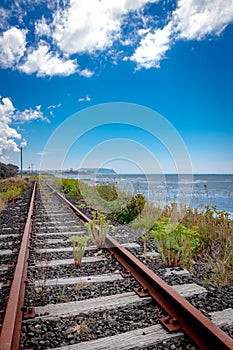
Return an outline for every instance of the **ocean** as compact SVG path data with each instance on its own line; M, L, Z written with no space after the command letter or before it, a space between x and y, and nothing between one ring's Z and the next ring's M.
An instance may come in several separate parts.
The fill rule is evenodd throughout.
M89 176L81 175L66 175L65 177L75 178L90 184L97 184L110 183L114 184L121 190L133 195L140 193L155 203L155 205L164 205L173 202L184 204L193 207L204 208L207 206L216 206L217 210L229 212L232 219L233 217L233 174L229 175L216 174L198 175L174 175L170 174L166 175L150 174L149 175L133 174L105 175Z

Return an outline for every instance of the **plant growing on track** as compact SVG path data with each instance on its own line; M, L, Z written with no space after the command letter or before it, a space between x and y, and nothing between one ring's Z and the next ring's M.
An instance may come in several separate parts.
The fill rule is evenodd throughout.
M48 270L48 261L46 261L44 266L42 266L40 270L37 270L37 284L35 289L39 296L39 299L42 301L44 301L46 297L47 288L47 284Z
M88 231L92 236L95 243L98 248L100 248L104 246L107 233L109 232L109 220L106 220L105 216L103 213L99 213L95 211L91 214L93 215L93 219L89 222L84 225L87 227Z
M157 219L160 215L161 214L161 210L160 208L156 208L150 201L146 200L144 207L143 212L138 215L135 220L130 223L130 225L136 233L136 234L139 233L139 235L143 241L143 254L145 259L147 260L147 243L150 238L150 231L154 225Z
M145 260L149 259L147 257L147 242L150 237L149 233L147 231L145 234L141 236L141 238L143 241L143 255Z
M81 267L82 263L82 259L84 254L87 243L90 237L89 235L84 235L86 236L71 236L70 238L72 242L73 249L73 253L74 263L76 267Z
M186 265L190 266L193 253L198 247L200 243L200 236L197 227L186 228L185 226L177 222L171 223L169 218L163 218L165 219L159 220L155 223L154 228L151 232L151 236L155 241L161 254L162 258L164 262L167 266L177 266Z
M88 321L89 320L85 318L79 325L76 325L72 327L70 327L68 331L72 333L77 333L80 338L83 338L87 332L88 330L88 325L87 327Z

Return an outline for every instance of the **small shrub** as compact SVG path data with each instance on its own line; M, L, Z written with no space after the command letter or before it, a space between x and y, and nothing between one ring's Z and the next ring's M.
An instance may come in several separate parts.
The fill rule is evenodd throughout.
M76 267L81 267L82 263L82 259L84 254L87 243L90 237L88 236L90 235L86 235L84 236L74 236L70 237L70 238L72 242L73 249L73 253L74 263Z
M200 243L200 237L198 231L196 227L187 228L181 224L177 223L170 223L170 218L166 218L156 222L155 227L151 232L151 236L153 237L162 256L163 261L167 266L171 266L190 265L193 253L198 247Z
M138 195L133 196L127 205L123 206L120 210L110 215L111 218L124 224L127 224L134 220L142 211L144 207L146 201L145 197L141 194L136 194Z
M62 188L64 193L70 196L76 196L81 199L82 197L80 190L79 182L78 180L63 178L62 181Z
M115 185L111 184L103 184L101 185L96 185L96 189L100 197L106 201L110 202L115 201L118 197L117 191Z
M85 224L89 232L92 236L97 247L100 248L104 246L106 236L109 231L109 221L107 220L106 219L104 214L103 213L99 213L95 211L94 213L93 211L93 219L89 222Z
M0 180L0 200L2 204L1 205L2 209L4 207L4 203L6 204L21 198L21 193L28 188L29 188L29 181L26 179L12 178L7 178L9 179Z

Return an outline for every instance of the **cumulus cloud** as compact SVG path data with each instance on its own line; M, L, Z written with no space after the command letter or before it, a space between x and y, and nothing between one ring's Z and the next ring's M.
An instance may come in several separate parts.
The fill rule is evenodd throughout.
M47 118L43 116L40 106L36 106L35 110L31 109L27 109L21 112L17 110L14 106L12 102L8 97L0 98L0 161L6 161L7 159L6 154L9 152L18 152L19 148L16 141L21 139L22 135L11 125L20 122L25 122L38 119L43 120L47 120ZM23 140L22 143L26 143L26 140Z
M167 51L171 49L172 45L179 40L202 40L209 36L220 35L229 23L233 23L233 0L178 0L168 6L168 2L156 0L67 0L48 2L44 0L37 0L33 2L26 0L21 0L11 5L6 5L6 9L0 8L0 19L2 18L5 28L11 12L14 23L18 17L17 27L11 27L8 22L9 29L0 35L0 67L17 69L26 74L35 74L39 77L68 76L75 73L86 78L93 77L94 71L88 67L80 67L78 59L83 55L89 55L94 61L100 56L99 61L106 59L116 64L121 60L130 60L136 63L137 69L146 68L159 68L161 60L165 59ZM46 15L39 15L33 23L27 24L27 30L18 28L26 26L23 20L26 16L25 10L27 6L29 17L32 10L35 16L35 10L38 5L47 7ZM153 7L153 11L146 11L150 4L161 2L158 11L163 11L161 18L156 13L156 6Z
M136 62L138 69L143 68L149 69L155 67L160 67L160 61L166 57L166 53L171 47L173 43L179 40L200 40L210 35L217 35L221 34L227 25L233 22L233 0L225 0L223 5L222 0L201 0L178 0L177 7L172 13L170 20L162 29L158 28L153 31L147 29L137 32L142 35L146 34L141 40L139 45L129 59Z
M177 8L173 13L173 21L175 26L178 33L178 38L190 40L198 40L202 39L207 35L219 35L225 28L229 23L233 22L233 1L231 0L212 0L213 1L205 0L191 0L187 1L183 0L179 0Z
M4 68L14 67L19 61L21 57L23 57L24 53L26 49L26 30L20 29L22 30L15 28L17 27L13 27L3 33L0 37L0 66Z
M120 32L121 26L124 20L124 16L131 11L136 11L148 3L157 2L159 0L110 0L101 0L103 1L95 0L71 0L68 8L57 11L54 15L52 26L53 28L52 35L54 42L58 45L61 50L70 54L79 53L92 53L98 50L104 50L108 47L110 47L115 40L120 37Z
M141 41L139 46L134 53L130 59L136 62L138 69L143 68L141 67L147 68L156 67L156 68L160 67L160 61L164 58L166 53L170 47L171 43L171 33L172 35L171 27L170 23L162 29L157 29L153 32L146 35Z
M77 69L77 64L76 60L67 59L59 57L58 53L54 53L50 51L49 45L41 41L37 49L31 49L31 53L30 51L24 63L19 66L19 68L23 73L29 74L36 73L38 77L48 76L52 76L56 75L67 76L74 73Z
M31 109L26 109L23 111L22 112L18 111L15 114L13 118L15 121L20 122L26 122L36 120L42 120L48 122L49 122L48 118L44 116L42 112L39 110L38 109L34 110L30 108Z

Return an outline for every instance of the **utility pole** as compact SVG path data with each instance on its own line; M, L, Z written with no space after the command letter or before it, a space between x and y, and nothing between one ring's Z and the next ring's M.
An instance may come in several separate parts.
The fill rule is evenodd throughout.
M21 177L22 179L23 169L23 148L21 145L20 149L21 159L21 170L20 175L21 173Z

